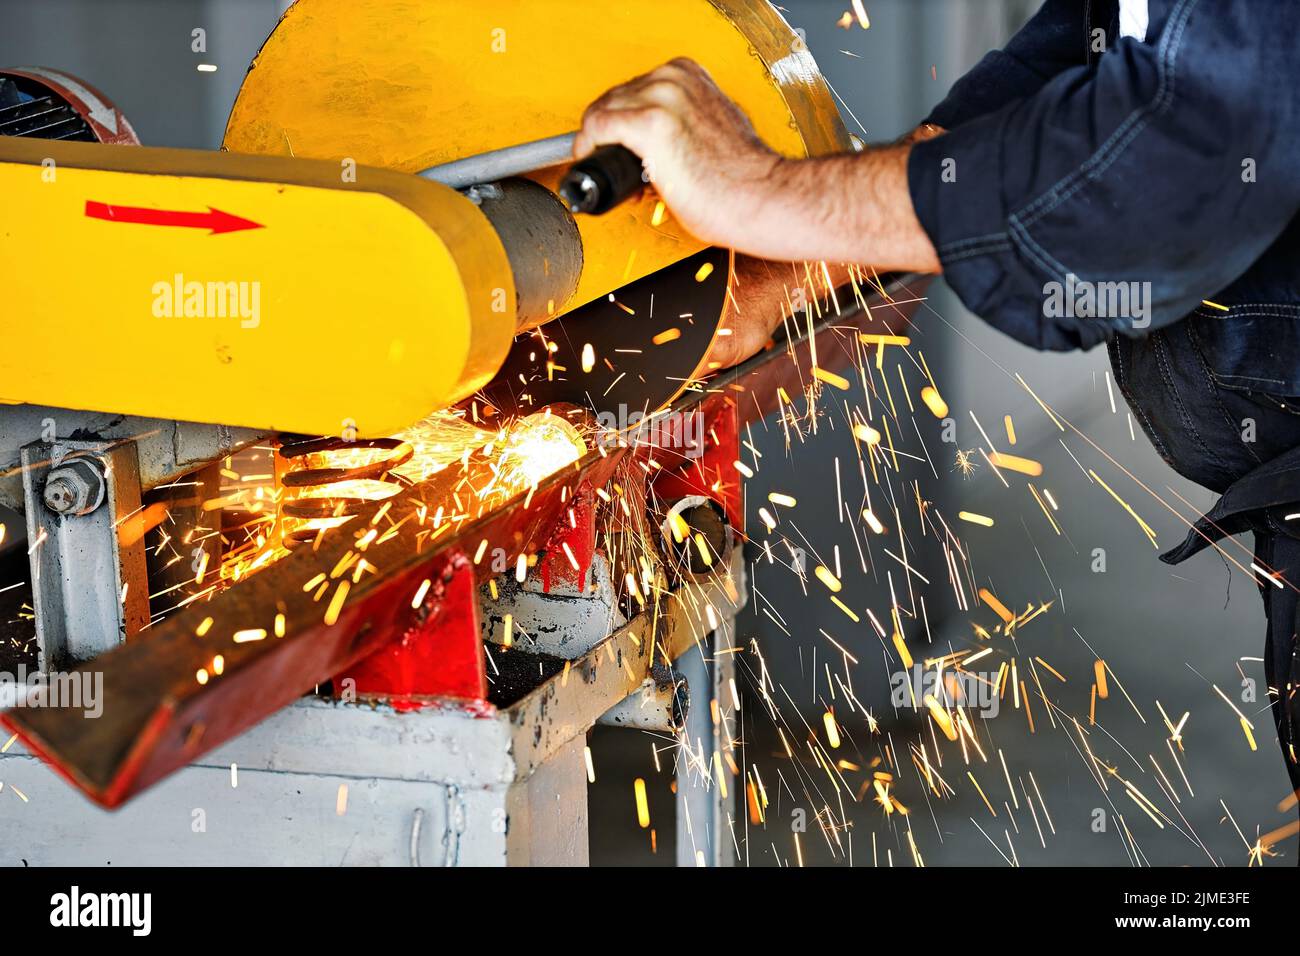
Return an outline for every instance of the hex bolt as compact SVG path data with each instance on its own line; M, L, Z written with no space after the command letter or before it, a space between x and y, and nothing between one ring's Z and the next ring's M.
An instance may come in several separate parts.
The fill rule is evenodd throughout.
M102 504L106 496L106 484L103 473L96 462L86 457L72 457L50 470L43 488L43 501L47 509L56 514L67 516L78 516L90 514Z

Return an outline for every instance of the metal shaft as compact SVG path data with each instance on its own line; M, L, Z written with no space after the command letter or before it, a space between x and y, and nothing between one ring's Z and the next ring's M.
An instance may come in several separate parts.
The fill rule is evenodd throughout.
M421 177L458 189L491 182L559 164L571 159L576 131L535 141L490 151L428 168L418 173Z

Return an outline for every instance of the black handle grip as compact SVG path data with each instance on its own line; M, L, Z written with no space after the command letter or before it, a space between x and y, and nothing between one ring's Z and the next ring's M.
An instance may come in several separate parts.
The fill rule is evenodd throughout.
M600 215L639 193L645 184L642 178L643 166L641 159L622 145L601 146L588 156L574 164L561 181L558 193L572 212Z

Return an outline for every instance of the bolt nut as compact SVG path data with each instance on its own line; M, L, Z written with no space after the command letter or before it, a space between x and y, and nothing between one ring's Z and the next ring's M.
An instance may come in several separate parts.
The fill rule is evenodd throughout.
M89 515L102 504L106 496L106 485L103 474L98 465L91 459L79 457L66 459L63 463L50 470L43 489L43 500L47 509L56 514L70 516Z

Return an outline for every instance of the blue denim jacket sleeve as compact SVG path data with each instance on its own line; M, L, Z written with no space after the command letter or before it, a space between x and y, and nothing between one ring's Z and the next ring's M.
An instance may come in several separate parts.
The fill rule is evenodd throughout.
M946 98L938 104L925 121L952 130L973 118L998 110L1009 102L1032 95L1062 70L1087 63L1087 4L1081 0L1047 0L1037 13L1002 49L989 52L978 64L955 83Z
M939 253L945 277L969 309L1026 344L1045 349L1089 348L1115 333L1134 335L1176 321L1246 271L1300 210L1300 179L1295 170L1300 151L1300 3L1214 2L1207 0L1167 0L1153 19L1147 43L1123 38L1094 65L1067 68L1031 94L912 148L908 183L917 215ZM1147 317L1136 324L1131 317L1059 317L1044 308L1047 282L1069 287L1069 274L1087 282L1150 282Z

